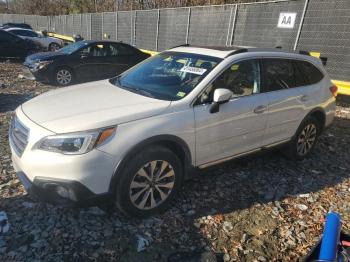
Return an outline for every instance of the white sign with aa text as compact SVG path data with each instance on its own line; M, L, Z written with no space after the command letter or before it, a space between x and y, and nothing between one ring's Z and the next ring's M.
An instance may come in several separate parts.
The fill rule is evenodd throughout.
M277 27L280 28L290 28L290 29L294 28L296 17L297 13L287 13L283 12L281 13L280 14L279 19Z

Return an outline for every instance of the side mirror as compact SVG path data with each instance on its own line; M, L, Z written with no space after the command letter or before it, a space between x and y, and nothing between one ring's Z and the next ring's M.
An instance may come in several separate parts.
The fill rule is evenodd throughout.
M213 99L213 103L210 109L210 113L215 113L219 111L220 104L221 104L225 103L229 101L233 94L232 91L229 90L224 88L219 88L214 91Z
M81 53L80 56L81 59L84 59L88 57L88 54L84 53Z

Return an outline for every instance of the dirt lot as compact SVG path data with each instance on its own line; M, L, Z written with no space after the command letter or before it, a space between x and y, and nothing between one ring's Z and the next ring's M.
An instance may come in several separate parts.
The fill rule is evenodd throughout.
M349 160L350 146L350 108L338 106L337 117L334 123L321 137L312 158L297 163L286 160L279 152L258 155L221 165L201 173L193 179L187 182L171 209L165 213L148 219L140 220L127 219L117 211L106 212L96 207L83 209L58 207L36 201L28 196L16 178L10 160L10 152L7 140L8 123L11 111L29 98L55 88L30 81L17 79L21 67L20 64L0 63L0 211L5 211L9 217L10 229L6 234L0 234L0 261L107 261L199 261L206 256L214 261L215 257L220 261L295 261L306 255L319 238L322 231L324 215L330 210L338 211L343 218L343 230L350 230L350 164Z

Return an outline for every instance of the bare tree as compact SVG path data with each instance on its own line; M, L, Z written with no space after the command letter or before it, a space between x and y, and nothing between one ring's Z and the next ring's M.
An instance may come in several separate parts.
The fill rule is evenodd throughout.
M179 7L211 5L226 4L245 2L267 1L265 0L4 0L0 1L0 12L17 13L43 15L51 15L66 14L79 13L102 12L108 12L118 10L137 10L172 7ZM8 8L6 8L6 3L8 4Z

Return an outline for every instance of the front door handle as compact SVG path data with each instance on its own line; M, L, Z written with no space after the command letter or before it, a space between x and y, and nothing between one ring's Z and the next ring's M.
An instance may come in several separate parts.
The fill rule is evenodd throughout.
M267 107L263 105L261 105L259 106L254 109L254 113L259 114L264 112L265 110L266 112Z

